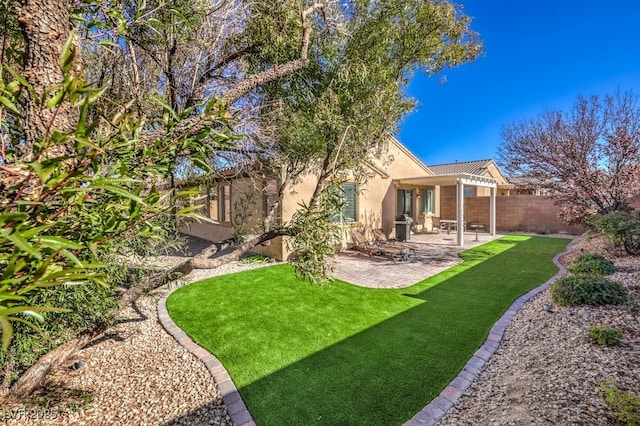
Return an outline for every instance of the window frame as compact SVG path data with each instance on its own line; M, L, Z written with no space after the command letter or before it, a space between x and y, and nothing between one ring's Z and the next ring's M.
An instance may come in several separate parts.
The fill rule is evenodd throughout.
M340 213L342 222L347 223L358 223L358 187L357 183L353 182L342 182L342 188L343 196L345 197L346 201L345 205L342 208ZM353 216L348 216L346 212L353 213ZM349 197L351 193L353 195L351 200Z
M435 188L425 188L420 190L420 214L425 215L435 215Z
M414 190L412 189L400 188L396 188L396 216L400 216L406 213L411 217L415 216L414 215ZM402 199L402 203L405 210L400 211L398 207L399 207L400 203L400 199ZM409 195L409 208L407 211L407 202L406 204L407 198L407 192ZM399 194L402 193L402 196Z
M463 196L466 197L470 198L471 197L475 197L477 193L476 188L475 186L465 186L463 192L464 190Z

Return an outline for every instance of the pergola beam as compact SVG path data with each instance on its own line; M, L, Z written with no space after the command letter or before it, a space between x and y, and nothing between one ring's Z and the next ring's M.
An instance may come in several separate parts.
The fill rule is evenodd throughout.
M492 178L464 173L457 173L455 174L445 174L437 175L412 177L400 179L396 179L397 186L456 186L457 214L457 245L462 247L464 244L464 185L472 186L490 188L490 194L489 231L491 235L496 235L496 204L497 180Z

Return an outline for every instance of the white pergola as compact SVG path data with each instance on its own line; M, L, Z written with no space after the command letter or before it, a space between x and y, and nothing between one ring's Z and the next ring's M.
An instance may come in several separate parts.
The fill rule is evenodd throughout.
M456 185L457 213L457 245L464 246L464 189L465 185L469 186L484 187L490 188L490 194L489 231L491 235L496 235L496 203L497 181L496 179L465 173L458 173L454 174L446 174L395 179L396 183L400 185L437 186L447 186Z

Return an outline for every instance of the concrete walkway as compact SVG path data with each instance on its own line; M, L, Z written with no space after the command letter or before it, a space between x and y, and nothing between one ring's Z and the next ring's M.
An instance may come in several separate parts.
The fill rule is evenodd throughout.
M462 251L501 237L502 235L492 236L486 233L479 233L477 242L475 232L469 232L465 233L464 247L456 246L455 241L456 237L454 233L441 232L440 234L414 234L406 244L416 249L416 259L412 254L409 261L394 263L389 257L383 256L369 257L353 250L343 250L336 258L336 264L332 277L360 286L376 288L401 288L410 286L414 284L462 262L458 254Z

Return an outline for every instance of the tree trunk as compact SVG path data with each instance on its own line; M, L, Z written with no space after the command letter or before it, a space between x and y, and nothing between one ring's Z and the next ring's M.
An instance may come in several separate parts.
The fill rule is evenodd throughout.
M221 266L226 263L236 260L243 254L252 248L262 243L270 240L279 236L290 236L292 235L290 230L283 228L271 230L235 246L229 253L210 259L205 256L197 256L192 259L191 264L194 269L214 269Z
M18 19L26 45L24 76L34 90L35 95L27 91L24 115L24 127L26 147L23 158L32 160L33 144L42 140L49 134L53 127L65 131L72 130L77 120L78 111L65 101L55 109L43 109L40 99L47 88L64 81L64 75L60 65L60 57L66 42L70 36L70 18L68 2L56 0L22 0ZM75 57L72 73L77 75L81 69L79 47L74 43ZM69 147L57 146L44 154L52 157L66 154Z
M70 357L104 331L107 325L101 323L99 326L54 349L43 356L23 374L11 387L9 391L10 395L22 398L29 397L37 388L41 387L48 373L54 368L64 363Z
M243 254L255 246L278 236L292 235L288 229L276 229L255 237L237 246L229 253L213 259L207 258L211 251L209 247L199 256L186 260L167 271L163 271L148 278L140 284L133 286L121 296L119 304L119 311L123 310L144 294L182 276L186 276L194 269L214 269L239 258ZM76 338L56 348L44 355L21 376L10 388L9 394L21 398L27 397L43 384L48 373L53 369L63 364L74 354L107 329L108 324L102 322L92 329L83 333Z
M321 1L313 4L309 7L301 12L301 16L303 28L299 54L299 58L281 65L277 65L267 70L263 71L251 76L230 88L223 94L222 98L230 105L234 103L241 98L256 88L269 82L294 74L294 73L307 67L309 63L308 55L312 32L312 28L309 22L309 16L328 6L328 1Z

